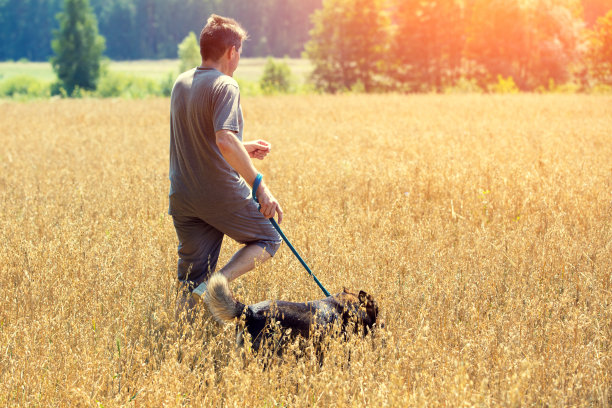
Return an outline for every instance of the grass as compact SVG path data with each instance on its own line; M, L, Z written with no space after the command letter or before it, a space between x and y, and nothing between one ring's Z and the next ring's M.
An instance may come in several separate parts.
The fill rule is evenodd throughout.
M43 81L50 82L54 81L56 78L55 74L52 69L51 64L46 62L0 62L0 81L16 76L26 75Z
M267 61L267 58L243 58L240 62L234 76L238 79L253 82L258 82L263 74L264 67ZM306 80L312 70L312 66L309 60L305 59L294 59L287 58L283 59L277 59L275 60L285 62L289 67L293 76L298 84L303 84Z
M109 71L156 80L159 81L165 79L168 73L178 74L179 60L139 60L135 61L109 61ZM43 62L0 62L0 81L18 75L26 75L41 80L51 82L56 79L55 75L50 64ZM261 58L243 58L235 74L236 79L247 81L258 82L262 73L267 59ZM299 84L303 83L310 72L311 66L309 60L295 59L285 59L284 61L289 65Z
M610 96L554 95L399 96L359 95L329 96L310 95L243 98L247 139L262 138L273 143L272 155L256 164L285 210L284 230L331 293L347 288L366 290L377 298L387 328L372 338L327 343L325 365L319 366L310 349L299 360L290 356L265 370L260 358L233 352L234 332L232 326L218 327L205 314L193 327L183 327L174 320L176 236L167 212L169 100L57 100L26 103L1 102L0 204L0 405L13 406L455 406L612 406L612 154ZM236 296L248 304L271 298L298 301L320 298L322 294L285 246L275 258L231 284ZM238 247L228 239L222 248L221 265Z

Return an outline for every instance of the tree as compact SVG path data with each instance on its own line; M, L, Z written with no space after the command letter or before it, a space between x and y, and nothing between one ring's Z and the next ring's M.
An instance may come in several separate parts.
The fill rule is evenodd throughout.
M199 65L201 61L200 48L194 32L190 32L178 46L178 54L180 61L180 65L179 69L181 73Z
M65 0L64 11L56 15L60 25L59 30L54 30L53 34L55 38L52 42L52 47L56 55L51 60L53 68L57 75L62 86L70 96L76 88L88 90L94 90L98 79L100 75L101 59L105 46L105 39L98 34L97 21L91 10L88 0Z
M249 39L243 51L243 57L265 56L284 57L284 56L299 57L308 39L308 32L312 26L309 17L313 11L321 7L322 0L224 0L219 2L216 13L229 16L240 22L249 34Z
M397 4L394 15L397 26L392 47L392 70L391 75L402 83L399 87L416 91L434 89L440 91L445 85L451 85L460 76L461 62L465 34L464 27L463 9L461 3L456 0L396 0Z
M251 40L245 44L244 57L256 56L299 57L308 38L308 32L312 26L309 17L312 12L321 6L323 0L102 0L89 0L90 6L97 18L99 33L105 37L106 45L105 55L115 60L136 59L176 58L176 45L191 31L199 33L211 12L232 17L242 24L250 34ZM48 38L52 31L59 28L56 15L63 10L64 0L0 0L0 60L25 58L38 61L48 61L53 54L50 41L41 42L41 38Z
M96 8L97 0L91 0L91 4L97 16L100 33L105 37L107 47L104 53L110 58L114 60L127 60L139 57L139 39L136 33L135 20L136 8L133 0L106 0Z
M612 85L612 9L605 16L599 18L590 36L589 61L591 65L591 71L593 75L599 82Z
M528 26L527 30L528 34L526 48L529 52L526 61L525 71L529 73L529 77L526 81L531 88L539 86L547 86L551 80L557 84L565 82L570 78L572 67L578 59L579 37L583 26L582 22L572 9L572 1L546 0L539 0L526 11Z
M276 92L281 92L285 93L290 90L291 82L291 71L286 62L275 62L273 58L268 58L262 77L260 81L260 86L264 93L269 94Z
M598 18L603 16L610 10L612 10L612 0L581 0L582 5L584 12L584 20L588 27L593 27L596 23Z
M40 40L47 38L56 25L54 15L61 10L61 0L0 0L0 60L11 59L17 60L23 58L34 61L47 61L52 54L50 42Z
M550 80L560 83L568 79L573 62L577 59L578 38L581 26L578 17L575 13L574 0L536 0L525 2L514 0L473 0L470 9L471 19L468 26L468 33L466 45L466 57L484 69L470 73L479 79L482 86L500 77L512 77L518 87L523 90L532 90L542 86L547 87Z
M308 33L312 26L309 17L313 11L321 7L321 0L274 0L262 16L268 20L264 24L266 39L271 55L278 57L288 56L295 57L299 57L303 51L304 45L308 40ZM255 22L255 25L262 24L262 22ZM262 1L258 0L257 3Z
M469 3L466 45L466 57L471 62L469 75L477 79L482 88L494 81L499 77L512 77L521 89L525 84L523 68L527 52L526 47L526 17L519 5L517 0L474 0Z
M375 90L380 83L383 67L383 63L389 42L390 19L385 11L385 0L324 0L323 8L313 13L314 28L310 31L311 39L306 45L306 54L311 60L314 66L312 78L317 88L332 92L350 89L355 86L363 86L366 92Z

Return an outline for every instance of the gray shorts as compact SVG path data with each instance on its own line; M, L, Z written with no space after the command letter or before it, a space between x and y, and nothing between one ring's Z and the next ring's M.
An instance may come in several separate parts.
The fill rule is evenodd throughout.
M206 280L215 271L224 234L238 242L244 244L255 244L266 250L273 257L281 244L281 238L270 222L258 210L257 204L251 200L248 205L236 211L201 217L172 215L179 243L178 248L179 257L177 271L178 280L186 285L190 290Z

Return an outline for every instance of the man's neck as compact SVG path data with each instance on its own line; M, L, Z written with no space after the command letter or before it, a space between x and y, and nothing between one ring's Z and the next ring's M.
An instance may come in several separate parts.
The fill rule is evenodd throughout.
M203 60L200 66L201 68L210 69L215 69L225 74L225 75L232 76L228 69L227 64L224 64L223 61L219 61Z

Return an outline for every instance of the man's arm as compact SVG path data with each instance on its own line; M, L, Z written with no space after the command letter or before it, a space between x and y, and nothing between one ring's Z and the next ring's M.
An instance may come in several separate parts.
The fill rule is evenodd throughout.
M216 143L221 153L227 162L252 186L258 173L251 161L248 153L242 142L238 139L234 132L223 129L216 132ZM272 195L266 185L262 182L256 193L261 207L260 212L267 218L271 218L278 214L278 222L282 223L283 212L278 202Z

